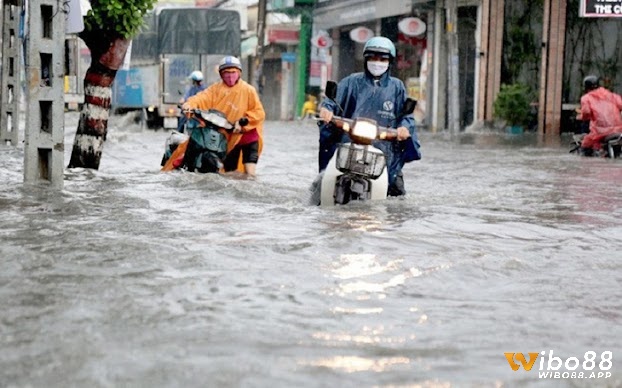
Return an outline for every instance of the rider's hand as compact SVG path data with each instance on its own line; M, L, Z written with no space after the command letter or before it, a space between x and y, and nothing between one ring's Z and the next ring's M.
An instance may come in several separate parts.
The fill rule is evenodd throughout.
M186 111L191 109L190 105L186 102L184 104L183 102L181 109L183 110L181 111Z
M323 107L320 109L319 116L322 121L329 122L331 121L334 115L333 112L324 107Z
M242 128L239 123L240 122L236 122L234 126L233 133L240 133L242 132Z
M412 136L411 135L407 128L403 126L397 128L397 140L401 141L404 140L405 140Z

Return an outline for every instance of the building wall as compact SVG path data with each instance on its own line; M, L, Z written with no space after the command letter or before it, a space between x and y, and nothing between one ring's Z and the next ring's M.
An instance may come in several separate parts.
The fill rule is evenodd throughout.
M429 121L427 109L431 104L431 63L433 56L431 49L433 7L434 1L404 0L348 0L319 2L314 21L314 34L325 33L332 37L333 45L330 50L332 58L332 77L336 82L353 73L364 71L363 49L365 40L357 41L352 38L351 32L358 28L368 29L373 33L370 37L376 35L386 36L396 44L398 56L391 70L392 75L402 80L413 97L419 100L418 110L415 114L419 125L427 125ZM408 17L417 17L427 25L426 31L415 37L408 36L399 31L398 24L401 20Z

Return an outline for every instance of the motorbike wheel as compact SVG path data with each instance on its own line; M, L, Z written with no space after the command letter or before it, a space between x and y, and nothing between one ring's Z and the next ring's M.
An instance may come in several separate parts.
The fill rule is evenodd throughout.
M351 185L351 179L345 173L337 178L335 185L334 199L336 204L346 204L350 202L352 194L350 189Z

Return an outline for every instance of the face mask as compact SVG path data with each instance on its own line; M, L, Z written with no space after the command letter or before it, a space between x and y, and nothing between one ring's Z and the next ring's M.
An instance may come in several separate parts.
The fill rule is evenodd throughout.
M236 71L237 72L223 72L221 73L221 77L223 81L227 86L231 87L235 85L239 79L240 75L240 73Z
M388 62L376 61L368 61L367 64L367 68L368 70L373 76L378 77L385 73L388 69L389 68L389 64Z

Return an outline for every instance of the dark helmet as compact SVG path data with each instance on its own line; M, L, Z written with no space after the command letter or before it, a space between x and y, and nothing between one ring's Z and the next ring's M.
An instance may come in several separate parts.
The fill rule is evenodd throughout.
M377 55L385 56L392 60L396 57L396 51L395 46L391 40L385 37L378 36L372 38L367 41L364 47L364 57L366 58L370 56Z
M589 75L585 77L583 81L584 87L587 90L591 90L595 89L599 87L600 80L598 76L594 75Z

